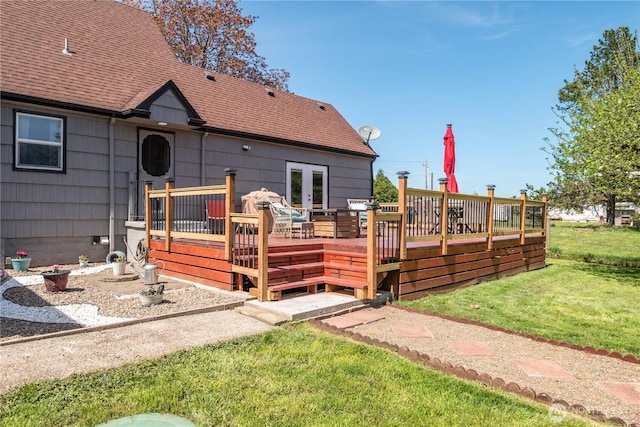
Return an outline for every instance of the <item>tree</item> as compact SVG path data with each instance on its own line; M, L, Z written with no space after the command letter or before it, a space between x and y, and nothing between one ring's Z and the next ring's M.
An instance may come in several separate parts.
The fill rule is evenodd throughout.
M555 108L564 127L549 129L557 140L557 144L549 144L544 150L552 157L549 169L554 175L554 179L549 185L549 197L553 205L561 208L578 209L599 204L606 205L607 222L613 225L616 201L638 202L640 198L640 82L640 53L637 36L633 36L625 26L614 30L607 30L592 51L590 61L586 62L584 71L575 71L575 81L566 83L559 93L560 104Z
M256 53L256 44L254 34L246 31L258 18L250 15L242 16L242 9L238 7L237 0L120 0L125 3L133 5L151 13L155 18L166 40L180 61L215 72L262 84L279 90L288 91L289 72L283 69L268 68L264 58Z
M561 111L569 111L573 108L579 107L581 98L595 98L607 95L624 84L628 71L640 65L640 53L637 49L637 36L632 34L627 27L620 27L616 30L606 30L603 35L603 39L599 39L599 44L594 46L589 61L585 61L585 68L581 71L574 69L574 81L570 82L564 80L565 86L559 90L559 98L560 104L556 107Z
M377 202L398 202L398 190L392 183L389 178L385 176L383 170L379 170L376 175L373 186L374 190L374 196Z
M526 183L525 182L525 187L527 194L527 199L532 200L542 200L543 196L548 194L548 190L544 187L540 187L536 189L533 185Z

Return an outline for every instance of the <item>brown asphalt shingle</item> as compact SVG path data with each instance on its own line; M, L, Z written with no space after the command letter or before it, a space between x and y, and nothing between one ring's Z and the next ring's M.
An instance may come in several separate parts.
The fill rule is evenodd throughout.
M365 145L358 134L331 104L323 102L324 110L320 108L317 101L277 90L270 96L262 85L215 73L215 81L207 79L202 69L181 63L177 60L151 16L144 11L110 0L83 1L61 0L2 0L0 34L0 84L3 96L21 96L73 106L81 109L120 113L137 107L157 90L171 80L209 128L229 132L244 133L277 140L296 142L368 156L376 156L375 152ZM66 37L73 55L69 56L62 54Z

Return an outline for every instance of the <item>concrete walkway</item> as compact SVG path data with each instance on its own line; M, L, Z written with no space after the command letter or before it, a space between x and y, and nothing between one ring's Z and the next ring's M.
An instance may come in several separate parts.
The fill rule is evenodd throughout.
M48 379L64 378L76 373L120 366L128 363L161 356L183 349L229 340L235 337L263 333L276 327L253 318L242 315L232 310L224 310L132 324L113 328L103 328L42 339L16 343L0 346L0 370L2 377L0 384L0 394L25 383Z

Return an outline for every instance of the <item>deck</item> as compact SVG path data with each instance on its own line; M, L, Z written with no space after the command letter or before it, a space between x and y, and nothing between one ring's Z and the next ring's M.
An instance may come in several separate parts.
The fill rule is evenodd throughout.
M497 237L493 249L487 250L485 240L476 238L461 239L451 243L447 255L441 255L438 242L413 242L407 244L407 258L401 261L400 269L391 277L386 278L379 285L380 290L392 292L396 299L409 300L523 272L545 267L545 238L541 236L528 237L524 245L520 244L519 235ZM330 238L290 239L277 236L269 239L269 279L272 289L284 292L298 292L302 290L313 293L321 291L338 290L357 293L353 281L359 281L364 286L367 237L334 239ZM224 252L224 243L183 239L173 243L171 254L164 251L164 239L152 240L150 257L165 261L165 274L226 290L240 290L248 292L257 288L249 276L234 273L229 262L219 258ZM326 277L334 277L333 285L326 286ZM308 283L306 290L302 285L305 279Z
M373 203L367 206L367 229L359 229L357 233L321 233L325 237L295 236L270 233L268 202L258 208L258 214L237 213L227 208L208 224L193 216L191 206L202 206L214 197L220 206L235 206L233 195L234 184L232 175L225 185L199 188L147 190L146 238L151 259L164 261L166 274L227 290L242 290L256 295L260 301L279 300L287 292L351 292L358 299L373 300L378 290L390 291L395 299L406 300L544 267L546 247L546 201L528 201L524 195L521 199L494 198L491 188L487 196L466 195L447 193L445 187L438 191L406 188L406 179L400 179L400 202L383 206ZM355 223L358 213L347 217L346 223Z

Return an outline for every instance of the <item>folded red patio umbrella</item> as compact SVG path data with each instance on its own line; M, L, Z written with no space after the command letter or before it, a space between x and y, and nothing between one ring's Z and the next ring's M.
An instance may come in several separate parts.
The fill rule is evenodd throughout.
M444 171L448 180L447 187L448 192L458 193L459 191L458 185L455 176L455 142L451 124L448 124L446 132L444 136L444 144L445 148L444 153Z

